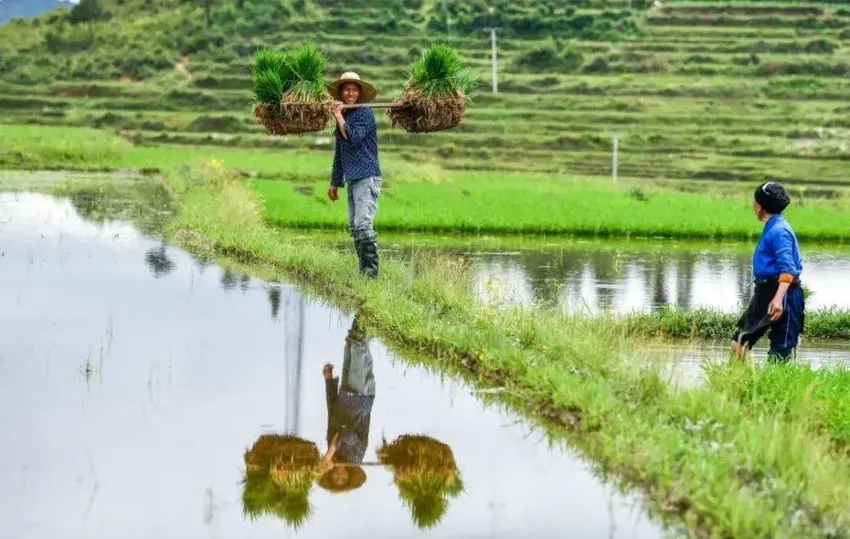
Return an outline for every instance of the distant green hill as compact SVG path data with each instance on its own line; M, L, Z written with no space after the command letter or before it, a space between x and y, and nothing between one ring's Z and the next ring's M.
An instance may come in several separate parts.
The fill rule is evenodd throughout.
M139 143L282 147L311 147L326 136L269 138L250 116L250 59L259 46L278 48L312 38L329 54L331 75L351 68L376 83L382 101L398 96L409 60L428 42L440 40L455 46L481 80L481 91L461 126L437 135L416 137L382 128L382 147L412 161L433 161L456 168L562 171L594 176L611 173L612 132L621 132L619 172L622 176L707 180L850 182L850 107L850 4L846 2L759 1L595 0L500 0L469 0L211 0L208 11L200 0L104 0L97 21L78 21L65 11L0 26L0 122L85 125L113 128ZM498 27L499 93L490 93L491 69L489 27Z
M6 23L13 18L20 17L33 17L41 14L47 11L57 9L61 7L72 8L71 2L64 2L60 0L0 0L0 24Z

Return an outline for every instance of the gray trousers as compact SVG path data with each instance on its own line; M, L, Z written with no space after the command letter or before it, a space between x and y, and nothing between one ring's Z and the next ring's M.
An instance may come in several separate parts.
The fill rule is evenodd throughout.
M341 385L343 389L362 395L374 396L376 387L373 369L373 361L369 345L369 337L358 339L348 337L345 344Z
M374 241L377 235L374 229L373 222L378 208L377 204L381 189L382 179L379 175L352 181L347 183L347 201L349 230L352 237L359 241Z

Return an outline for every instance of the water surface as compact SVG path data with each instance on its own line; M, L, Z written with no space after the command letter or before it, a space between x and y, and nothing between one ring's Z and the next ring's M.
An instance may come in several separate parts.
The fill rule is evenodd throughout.
M409 241L389 241L384 243L386 250L405 259L417 251L428 250L466 258L473 263L476 288L483 301L519 304L553 300L569 311L594 313L609 311L624 314L637 311L652 311L668 304L686 309L703 307L738 313L750 298L752 280L751 254L748 248L692 244L671 248L664 242L641 242L624 248L619 242L601 240L571 241L545 248L525 248L509 250L489 250L473 246L462 248L410 247ZM832 252L819 249L813 252L803 251L804 261L803 281L812 293L807 303L808 310L832 307L850 308L850 288L845 284L850 271L850 253L844 250Z
M309 513L297 531L286 519L270 514L255 520L243 515L244 452L265 432L286 432L314 442L322 452L326 449L327 412L322 366L330 361L339 373L352 316L306 300L295 287L260 282L197 259L143 235L127 222L83 219L71 201L38 195L0 195L0 431L0 538L126 538L326 537L343 532L349 537L658 537L661 531L634 502L598 480L584 463L565 448L548 444L543 433L506 410L485 406L466 383L442 379L395 357L378 340L368 340L373 357L376 392L364 465L367 480L355 490L337 495L315 485L308 494ZM391 469L376 465L378 444L406 434L424 434L450 446L464 486L440 514L403 504Z

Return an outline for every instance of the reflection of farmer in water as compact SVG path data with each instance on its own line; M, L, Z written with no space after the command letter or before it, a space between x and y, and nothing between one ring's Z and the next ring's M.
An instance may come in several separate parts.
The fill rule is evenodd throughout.
M451 448L447 445L430 437L418 435L402 435L389 444L384 441L378 452L379 462L392 468L394 480L404 505L410 509L415 524L422 529L431 528L440 522L448 507L448 499L455 497L464 489Z
M346 338L341 384L339 377L333 377L333 365L327 363L323 369L326 388L326 397L328 414L327 433L328 451L323 459L324 472L319 479L319 485L333 492L344 492L358 488L366 481L366 474L358 464L362 463L367 448L372 408L375 397L375 380L373 372L373 362L369 346L369 339L364 329L359 326L356 315Z

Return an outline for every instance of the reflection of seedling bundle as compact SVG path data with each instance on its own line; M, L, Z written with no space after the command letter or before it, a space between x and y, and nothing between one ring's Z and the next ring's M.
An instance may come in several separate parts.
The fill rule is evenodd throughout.
M465 67L456 50L446 45L432 44L410 66L408 79L404 85L404 95L395 101L387 114L391 126L400 125L410 132L419 133L431 132L452 128L459 124L464 117L466 101L471 95L476 85L475 79Z
M243 513L255 519L265 515L277 516L296 528L303 524L309 517L311 509L308 499L316 472L319 468L320 454L315 444L294 436L271 434L266 434L261 436L244 455L246 470L243 482Z
M270 134L279 135L322 131L330 118L332 101L327 93L324 73L327 66L327 59L313 44L307 43L290 50L282 52L263 50L256 54L254 60L252 86L255 118L264 125Z
M449 446L430 437L417 435L405 435L398 438L390 444L384 443L378 450L378 457L381 463L392 468L395 483L404 504L409 507L416 525L421 528L430 528L438 523L447 510L449 497L456 497L464 489L453 454Z

